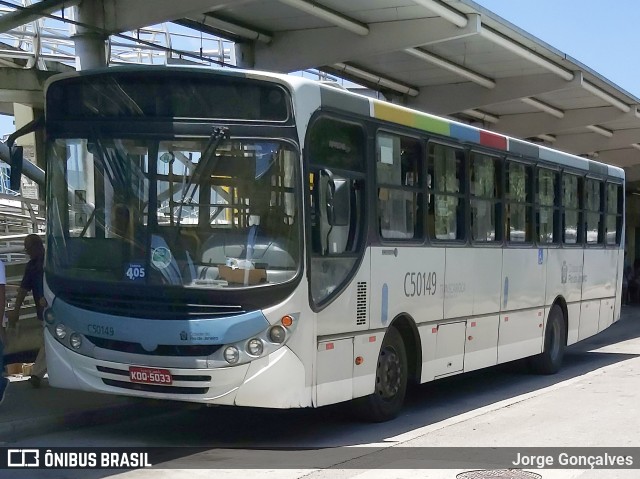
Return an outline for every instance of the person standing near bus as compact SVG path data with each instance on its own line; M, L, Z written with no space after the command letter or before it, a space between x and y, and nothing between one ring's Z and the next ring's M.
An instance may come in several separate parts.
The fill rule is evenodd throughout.
M16 301L14 309L8 315L9 323L9 327L14 327L18 321L20 309L28 292L31 291L33 295L36 307L37 317L41 322L43 319L43 312L47 304L44 294L43 285L44 261L44 246L40 237L36 234L30 234L25 238L24 243L25 252L29 255L30 259L26 266L24 274L16 297ZM29 382L35 387L39 387L42 379L46 371L46 360L44 344L44 338L42 335L41 343Z
M5 328L4 319L6 300L6 276L4 262L0 261L0 322L0 328ZM2 335L0 333L0 405L4 400L6 391L10 381L4 375L4 347Z

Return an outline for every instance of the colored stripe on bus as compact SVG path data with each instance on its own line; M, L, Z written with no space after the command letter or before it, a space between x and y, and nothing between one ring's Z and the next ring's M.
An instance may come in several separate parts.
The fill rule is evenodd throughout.
M503 150L507 150L507 137L497 134L454 123L426 114L376 100L372 100L372 106L371 113L373 117L377 119L394 123L421 130L455 138L462 141L468 141L478 143L484 146Z
M538 146L515 139L509 138L509 152L520 155L535 159L538 159L540 155Z
M480 144L484 146L505 150L507 149L507 138L504 136L492 133L486 131L480 130Z
M386 121L443 135L450 136L450 126L448 122L428 115L412 111L408 109L385 103L378 101L373 101L373 107L372 111L374 118L381 120Z
M480 141L480 131L476 129L462 125L452 123L450 126L451 136L452 136L461 141L466 141L470 142L479 143Z

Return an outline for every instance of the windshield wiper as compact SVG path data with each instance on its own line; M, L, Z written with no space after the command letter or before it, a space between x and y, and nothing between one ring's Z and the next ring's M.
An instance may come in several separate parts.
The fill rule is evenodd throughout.
M226 127L214 127L207 143L204 149L200 159L193 172L189 177L189 181L183 191L182 197L180 201L176 225L179 229L181 219L182 209L190 189L192 189L189 199L189 203L193 200L197 187L191 187L209 172L218 163L210 161L220 159L214 155L221 141L229 138L229 129Z

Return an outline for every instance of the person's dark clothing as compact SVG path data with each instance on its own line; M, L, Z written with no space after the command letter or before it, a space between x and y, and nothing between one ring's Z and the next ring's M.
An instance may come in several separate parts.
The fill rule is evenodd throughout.
M43 280L44 258L32 258L27 264L25 270L20 286L20 288L32 292L36 306L37 314L38 319L43 320L43 309L40 300L44 297Z

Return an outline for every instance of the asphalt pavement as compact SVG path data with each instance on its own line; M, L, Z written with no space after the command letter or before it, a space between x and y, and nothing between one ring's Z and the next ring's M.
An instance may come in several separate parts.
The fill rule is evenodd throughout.
M179 403L111 395L56 388L49 386L46 376L39 388L34 388L28 381L28 376L15 374L8 376L10 381L4 401L0 406L0 445L7 444L29 436L45 434L62 430L103 424L173 411L178 407L185 407Z

